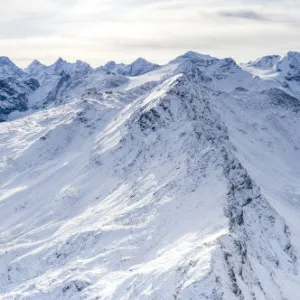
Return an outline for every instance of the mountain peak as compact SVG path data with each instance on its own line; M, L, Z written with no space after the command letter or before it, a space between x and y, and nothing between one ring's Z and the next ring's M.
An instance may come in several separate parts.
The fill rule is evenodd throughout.
M81 60L76 60L75 64L87 64L87 63Z
M290 51L278 62L278 71L282 73L287 81L295 81L300 82L300 52Z
M251 62L250 61L249 66L251 66L264 69L268 69L274 66L279 62L280 58L280 56L278 55L268 55L257 59L253 62Z
M8 57L4 56L0 56L0 64L3 65L11 65L15 66L15 65Z
M157 64L152 63L143 58L137 58L133 63L128 66L130 69L128 73L128 76L137 76L142 75L149 72L154 70L160 66Z
M63 71L64 71L65 68L68 64L68 62L63 59L60 56L53 64L48 67L47 68L49 72L50 70L50 73L59 73Z
M64 60L64 59L60 57L55 61L54 65L60 65L65 64L68 62Z
M193 51L189 51L179 56L178 57L171 61L169 62L172 63L178 63L182 62L186 60L215 60L216 58L209 56L211 55L201 54Z
M108 61L104 66L104 68L106 68L110 70L116 67L116 65L117 65L115 61Z
M80 67L91 68L91 67L87 62L80 60L76 60L75 65L75 66Z
M14 76L19 77L24 76L25 74L22 69L15 65L9 58L5 56L1 56L0 59L0 76L3 77L7 77L9 76L16 77Z
M143 58L140 57L136 59L132 64L141 63L152 63Z
M26 69L28 69L34 67L44 66L41 62L35 59L36 60L34 60L30 63Z
M300 52L294 51L289 51L288 53L287 51L287 56L292 57L300 57Z

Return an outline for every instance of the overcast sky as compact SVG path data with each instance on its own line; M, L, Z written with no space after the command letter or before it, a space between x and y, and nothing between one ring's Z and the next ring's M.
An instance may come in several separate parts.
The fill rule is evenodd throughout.
M37 59L46 64L52 63L59 57L72 61L79 59L89 62L93 66L98 66L109 60L128 63L138 57L143 57L156 63L165 63L175 57L187 51L192 50L218 57L226 57L231 56L239 62L246 61L268 54L283 54L289 50L300 51L300 0L226 0L71 0L9 0L1 2L0 21L0 55L9 56L14 62L23 67L30 63L33 59Z

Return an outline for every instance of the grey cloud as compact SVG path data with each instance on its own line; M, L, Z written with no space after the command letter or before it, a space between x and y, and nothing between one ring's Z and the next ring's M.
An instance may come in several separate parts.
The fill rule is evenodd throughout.
M264 15L254 11L250 10L237 10L233 11L221 11L220 10L219 15L223 17L234 18L246 19L250 20L259 21L271 21L273 20Z
M217 12L218 16L229 18L244 19L252 21L268 22L284 24L284 25L292 27L299 27L300 25L300 19L293 16L289 14L285 11L279 14L277 13L269 14L265 14L252 10L223 10Z

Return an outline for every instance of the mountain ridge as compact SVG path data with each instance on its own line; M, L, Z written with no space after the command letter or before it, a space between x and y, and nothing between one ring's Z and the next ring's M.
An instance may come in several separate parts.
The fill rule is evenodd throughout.
M51 67L51 72L40 71L35 75L41 87L28 94L28 110L24 113L11 112L0 128L0 177L4 179L0 183L0 240L3 246L0 252L0 297L4 299L125 299L177 300L194 299L224 300L259 299L297 300L300 283L299 266L300 239L298 222L300 214L299 185L300 164L298 159L300 146L299 121L300 86L297 80L287 80L288 73L297 74L297 54L292 53L281 61L283 73L270 71L269 60L261 59L262 64L239 65L231 58L219 59L189 51L164 66L145 65L146 72L135 76L123 75L115 72L116 64L111 61L107 67L86 72L86 67L77 69L60 60ZM296 67L287 70L291 62Z

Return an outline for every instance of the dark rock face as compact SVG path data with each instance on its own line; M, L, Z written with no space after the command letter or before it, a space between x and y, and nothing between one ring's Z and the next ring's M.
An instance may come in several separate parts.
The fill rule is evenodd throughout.
M300 53L298 52L288 52L288 54L279 62L278 66L278 70L283 72L284 78L288 81L293 81L300 82Z
M32 91L35 91L38 87L39 89L40 85L39 82L35 79L33 78L29 78L31 79L26 80L24 83L30 87Z
M295 81L300 82L300 72L296 74L287 74L287 76L285 76L286 80L291 81Z
M4 121L7 119L7 115L14 111L24 111L28 109L28 98L29 94L38 89L40 85L36 79L30 77L26 72L15 65L9 58L5 57L0 57L0 121Z
M32 78L26 79L19 79L8 77L8 78L0 80L0 121L6 121L7 115L14 111L26 111L28 108L28 97L30 93L36 90L40 86L38 81Z
M201 60L187 60L187 61L181 64L178 68L178 72L183 73L192 81L198 82L205 83L211 82L212 80L208 75L203 72L201 68L202 66L203 61Z
M44 104L53 103L57 101L58 97L58 96L62 91L65 88L71 83L71 76L67 73L63 71L60 75L61 77L56 86L48 95Z
M285 108L290 109L296 112L300 112L300 100L291 95L284 91L278 88L273 88L262 92L262 94L267 95L271 101L272 104L276 106L281 106Z
M4 80L0 80L0 86L1 92L5 93L9 96L11 96L15 94L17 92L9 85L8 81Z

